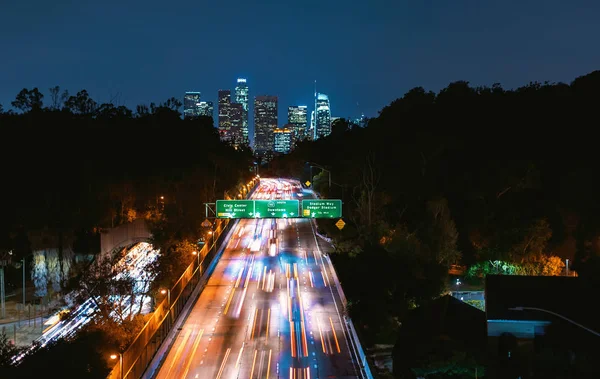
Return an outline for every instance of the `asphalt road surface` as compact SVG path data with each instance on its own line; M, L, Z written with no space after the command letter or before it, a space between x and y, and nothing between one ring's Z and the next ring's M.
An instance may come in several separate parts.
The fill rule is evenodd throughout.
M310 219L250 219L240 220L206 286L190 313L156 375L160 379L174 378L229 379L288 378L292 379L325 378L354 378L359 377L350 353L341 313L342 307L329 266L320 251L315 233L316 229ZM302 190L297 182L272 179L261 179L261 184L253 195L253 199L302 199Z

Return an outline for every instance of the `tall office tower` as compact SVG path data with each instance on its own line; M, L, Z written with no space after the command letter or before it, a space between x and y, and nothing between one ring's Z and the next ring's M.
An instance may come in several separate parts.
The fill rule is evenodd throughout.
M201 92L186 92L184 96L184 118L190 118L200 116L198 106L199 102L200 104Z
M231 90L218 90L218 127L221 140L226 141L230 141L231 139L230 131L231 127L230 113L231 100L230 102L231 94Z
M273 150L274 139L273 138L273 131L277 128L278 120L277 115L278 109L278 98L275 96L256 96L254 102L254 149L257 154L263 154Z
M235 103L242 104L243 108L242 123L243 143L248 143L248 113L249 109L248 96L249 91L246 82L246 78L237 78L237 85L235 88Z
M302 105L300 106L288 106L288 124L293 125L294 137L294 142L303 140L306 138L307 120L307 106Z
M214 118L213 113L214 111L213 102L209 101L208 102L204 101L202 101L197 104L198 110L200 116L207 116L213 118Z
M330 103L327 95L318 93L316 98L315 113L315 123L314 138L315 140L326 136L331 133L331 116Z
M307 139L312 141L313 139L314 141L315 127L315 112L314 109L311 113L310 126L308 131L306 134Z
M243 132L243 121L244 113L243 104L239 103L230 103L230 121L231 125L230 134L230 140L234 147L242 146L245 142Z
M275 153L287 154L291 151L293 146L294 136L293 125L288 124L281 128L276 129L273 131L274 137L274 147L273 149Z

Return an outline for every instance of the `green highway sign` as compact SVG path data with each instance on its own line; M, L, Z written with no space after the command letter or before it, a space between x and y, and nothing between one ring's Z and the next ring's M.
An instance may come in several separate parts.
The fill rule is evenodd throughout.
M217 218L253 218L255 210L255 205L253 200L216 200L216 210Z
M299 217L299 200L255 200L255 217L260 218L294 218Z
M302 217L321 218L338 218L342 217L342 200L318 199L310 199L308 200L302 200Z

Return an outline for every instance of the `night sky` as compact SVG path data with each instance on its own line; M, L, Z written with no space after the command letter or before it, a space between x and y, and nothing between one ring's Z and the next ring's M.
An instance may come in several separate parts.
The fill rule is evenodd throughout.
M160 102L171 96L182 98L186 90L202 91L202 100L216 101L218 88L233 88L237 77L247 77L251 99L260 94L279 95L280 124L284 124L288 104L311 104L315 79L320 92L330 95L333 116L376 116L380 109L418 84L435 91L456 80L467 80L473 85L500 83L505 87L512 88L533 81L567 81L599 68L600 4L597 0L497 1L399 1L259 1L197 1L119 0L92 1L0 0L0 6L0 103L7 109L19 89L37 87L46 94L49 87L59 85L72 93L85 88L97 102L114 101L132 108L139 103Z

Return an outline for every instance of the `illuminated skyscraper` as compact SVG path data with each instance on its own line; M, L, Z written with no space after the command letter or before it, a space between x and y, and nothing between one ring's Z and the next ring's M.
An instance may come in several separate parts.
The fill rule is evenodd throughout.
M229 116L231 127L229 132L230 136L229 141L236 147L240 146L245 143L243 132L243 121L244 113L243 104L239 103L230 103L230 111Z
M273 131L277 128L278 120L277 115L278 109L278 100L276 96L256 96L254 102L254 123L255 127L254 134L254 149L256 153L263 154L273 150L274 146Z
M210 117L214 119L214 114L213 116L214 109L213 102L209 101L208 102L204 101L200 101L197 105L199 116L206 116Z
M231 111L231 90L218 90L218 127L221 140L226 141L230 141L231 139L230 131L231 127L230 113Z
M237 85L235 88L235 103L241 104L243 108L242 121L242 125L243 143L248 143L248 113L249 109L248 96L249 91L248 87L246 83L247 82L245 78L237 78Z
M315 140L326 136L331 133L331 114L330 103L327 95L318 93L316 98L315 111L315 123L314 138Z
M294 138L294 133L293 128L292 130L293 125L289 124L282 128L278 128L273 131L274 137L274 147L273 149L275 153L288 154L292 149Z
M200 102L201 94L200 92L186 92L184 96L184 118L190 118L199 116L199 110L198 106Z
M300 141L306 138L307 118L307 106L300 105L302 106L288 106L288 124L291 124L294 132L294 141Z

